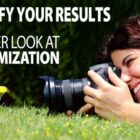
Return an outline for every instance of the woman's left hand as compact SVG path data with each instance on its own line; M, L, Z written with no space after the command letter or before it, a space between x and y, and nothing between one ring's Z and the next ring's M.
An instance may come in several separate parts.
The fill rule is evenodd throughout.
M84 89L85 97L84 99L87 104L92 104L90 105L94 106L95 111L98 115L108 119L114 118L119 119L124 119L127 111L129 111L127 106L131 106L134 102L128 87L126 83L121 80L112 70L110 67L108 70L109 80L115 85L112 85L104 80L102 77L95 72L91 70L89 71L88 72L89 77L95 82L98 88L96 89L89 86L85 86Z

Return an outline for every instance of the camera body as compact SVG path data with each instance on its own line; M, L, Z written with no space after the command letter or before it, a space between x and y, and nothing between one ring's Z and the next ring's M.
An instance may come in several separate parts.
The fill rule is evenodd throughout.
M40 76L39 78L45 81L43 93L44 93L45 100L49 109L49 112L54 112L56 113L61 112L59 113L64 112L68 110L71 110L76 111L85 104L84 99L83 87L86 85L88 85L94 88L97 88L96 84L92 81L89 77L80 79L74 79L58 80L53 77L45 76ZM120 74L119 70L114 66L113 67L112 63L102 63L104 64L100 64L92 66L89 69L94 71L98 73L104 80L110 83L111 83L108 77L108 67L111 67L114 72L119 76Z

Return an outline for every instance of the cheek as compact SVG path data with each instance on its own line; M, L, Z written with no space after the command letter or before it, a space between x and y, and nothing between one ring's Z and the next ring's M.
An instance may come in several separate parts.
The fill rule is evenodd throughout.
M136 65L132 67L129 69L129 71L131 75L136 77L140 77L140 65Z

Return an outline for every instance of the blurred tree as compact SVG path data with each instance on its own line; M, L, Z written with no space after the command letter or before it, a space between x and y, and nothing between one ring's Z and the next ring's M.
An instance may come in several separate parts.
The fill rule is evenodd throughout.
M22 35L26 36L31 35L41 35L45 36L52 35L59 35L60 37L58 44L58 49L60 52L60 65L26 65L25 64L21 65L8 65L0 64L0 77L1 85L5 85L8 86L12 93L11 95L14 100L14 104L18 105L22 105L24 102L31 105L35 104L39 104L39 96L41 95L37 78L40 75L52 75L60 79L81 77L85 77L88 67L95 64L95 59L98 52L102 44L105 37L110 34L113 30L119 23L123 19L128 17L132 15L136 15L140 13L140 2L136 0L116 0L112 1L108 0L93 0L89 1L85 0L71 0L67 1L63 0L54 1L50 0L43 0L39 1L33 0L29 1L25 0L19 1L13 0L7 1L9 0L1 0L0 6L29 7L29 6L36 7L46 7L48 6L53 7L64 6L68 6L75 7L73 6L83 7L91 7L104 6L102 7L109 6L111 9L111 18L110 22L106 23L101 22L89 23L88 22L84 23L78 22L74 23L70 22L58 23L53 22L53 23L42 22L40 23L34 22L30 23L26 22L19 23L15 12L14 18L14 22L9 23L5 20L0 23L0 35L5 35L9 36L13 35L15 36Z

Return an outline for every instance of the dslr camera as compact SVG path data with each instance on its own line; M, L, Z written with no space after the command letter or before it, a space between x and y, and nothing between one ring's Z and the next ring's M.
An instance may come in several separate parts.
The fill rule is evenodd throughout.
M77 111L77 110L85 104L84 99L83 87L86 85L88 85L94 88L97 88L96 84L92 81L89 77L80 79L73 79L59 80L49 76L40 76L39 79L42 79L44 82L44 90L43 90L45 102L46 102L49 109L49 112L58 113L64 112L67 110ZM111 82L108 77L108 67L111 67L114 72L119 76L120 74L119 70L111 63L102 63L104 64L99 64L89 67L89 69L94 71L98 73L104 80L110 83L112 83Z

